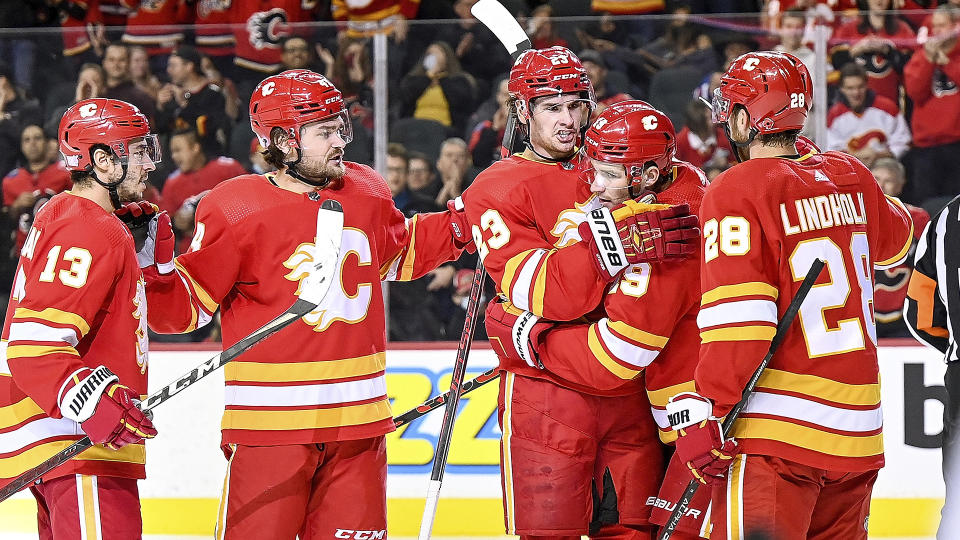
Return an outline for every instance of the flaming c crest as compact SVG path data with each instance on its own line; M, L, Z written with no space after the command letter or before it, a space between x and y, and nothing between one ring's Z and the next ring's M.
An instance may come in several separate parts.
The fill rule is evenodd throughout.
M593 196L583 203L574 203L574 208L565 210L558 215L557 220L550 233L558 239L554 244L555 247L562 248L581 240L578 227L585 219L587 212L596 209L599 205L599 200L596 196Z

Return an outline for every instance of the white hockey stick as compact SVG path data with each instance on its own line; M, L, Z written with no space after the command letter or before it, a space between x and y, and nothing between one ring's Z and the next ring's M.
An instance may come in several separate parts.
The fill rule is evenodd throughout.
M455 422L459 399L463 389L463 381L466 370L466 360L470 350L476 316L479 307L482 284L486 274L482 265L482 260L478 260L464 327L451 380L450 390L447 395L443 419L439 436L419 534L419 540L429 540L431 536L445 467L450 447L453 426ZM472 14L495 34L515 60L522 51L531 48L530 41L514 17L496 0L480 0L471 9ZM505 130L504 143L507 156L511 150L516 119L513 114L509 116Z
M206 361L146 398L139 407L146 413L186 388L197 382L239 356L258 343L316 309L324 298L332 282L339 255L343 224L343 211L340 203L334 200L326 200L321 205L317 218L317 230L312 268L302 282L295 303L283 313L221 353ZM84 437L35 467L18 476L0 490L0 503L52 470L93 445L89 437Z

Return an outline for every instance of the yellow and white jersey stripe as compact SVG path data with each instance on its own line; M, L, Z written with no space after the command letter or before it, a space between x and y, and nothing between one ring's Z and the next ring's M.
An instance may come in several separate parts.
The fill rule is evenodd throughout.
M721 286L705 292L702 297L700 310L697 318L702 344L718 341L771 340L775 332L777 320L777 305L778 291L771 285L761 282L749 282Z

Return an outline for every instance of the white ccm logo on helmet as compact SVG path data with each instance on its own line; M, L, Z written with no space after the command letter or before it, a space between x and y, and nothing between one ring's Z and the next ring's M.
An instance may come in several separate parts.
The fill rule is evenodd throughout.
M267 83L262 87L261 92L262 96L267 96L273 93L275 89L275 82L272 81Z
M658 124L658 119L653 115L649 115L642 118L641 121L646 131L647 130L652 130L657 128Z
M94 103L91 103L84 105L79 108L79 112L82 118L92 117L96 113L97 109L97 105Z
M744 63L743 69L747 71L752 71L757 67L759 63L759 59L754 57L750 57L745 60Z

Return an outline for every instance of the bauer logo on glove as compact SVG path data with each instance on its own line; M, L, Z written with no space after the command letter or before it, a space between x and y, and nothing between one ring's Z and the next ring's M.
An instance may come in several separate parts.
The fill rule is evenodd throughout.
M724 478L726 470L740 449L735 439L724 439L719 419L713 415L713 405L710 400L694 392L683 392L672 397L666 407L667 416L673 429L679 434L676 443L676 454L686 464L694 478L704 484L714 482Z

